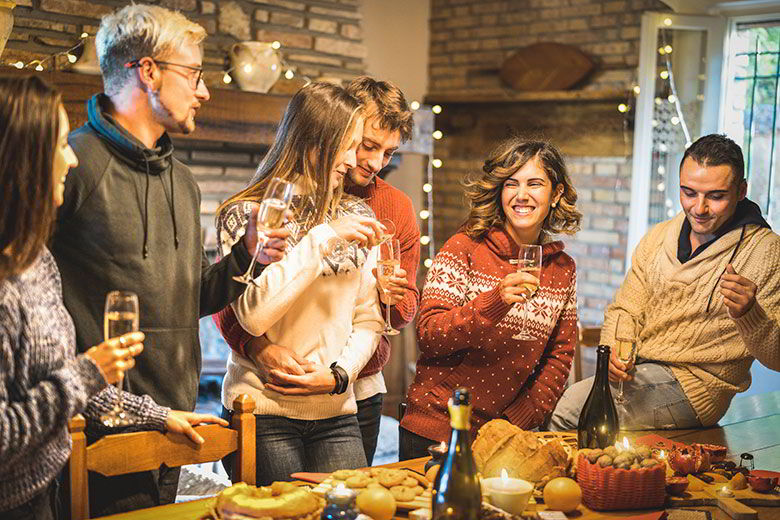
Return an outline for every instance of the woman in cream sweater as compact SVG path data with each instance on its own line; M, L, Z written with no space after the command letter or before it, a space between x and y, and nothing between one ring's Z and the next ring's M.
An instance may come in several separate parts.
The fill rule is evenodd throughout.
M217 218L222 250L228 251L245 226L248 203L259 201L270 178L277 177L292 181L297 186L292 208L294 217L287 225L290 235L287 257L265 269L232 306L241 326L253 336L261 336L286 359L285 368L270 369L231 351L221 397L228 416L233 398L246 392L256 401L258 484L289 479L291 473L299 471L327 472L343 468L356 468L366 465L356 414L353 382L376 348L382 324L373 269L376 265L376 251L365 247L381 231L370 209L359 200L343 197L343 178L349 168L355 167L355 151L363 133L359 103L342 88L323 83L312 83L296 93L285 112L275 141L249 187L226 202ZM347 258L343 260L330 253L335 239L350 242Z

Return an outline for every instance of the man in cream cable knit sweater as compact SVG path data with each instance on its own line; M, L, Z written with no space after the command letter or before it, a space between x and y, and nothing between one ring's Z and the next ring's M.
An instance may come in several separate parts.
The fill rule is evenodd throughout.
M684 154L680 169L680 198L683 212L651 229L640 242L633 255L631 268L606 313L600 343L614 346L617 317L621 315L621 324L636 322L637 365L620 363L613 349L610 361L610 381L624 380L625 406L618 406L621 429L689 428L714 425L723 416L735 394L751 386L750 367L755 358L771 369L780 371L780 238L769 227L756 204L745 198L747 189L742 152L738 145L723 135L708 135L697 140ZM592 377L567 388L550 419L550 430L575 429L582 406L592 385Z

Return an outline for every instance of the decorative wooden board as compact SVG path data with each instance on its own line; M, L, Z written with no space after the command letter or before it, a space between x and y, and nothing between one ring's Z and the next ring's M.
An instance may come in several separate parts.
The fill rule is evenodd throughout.
M666 507L711 506L718 507L736 520L749 520L758 518L758 513L749 506L780 507L780 493L777 489L769 493L758 493L749 488L742 490L732 490L735 496L731 498L718 496L718 491L726 485L724 482L708 484L694 477L695 482L699 483L701 490L688 490L681 496L667 496Z
M594 67L593 60L575 46L552 42L540 42L520 49L504 61L499 74L502 80L513 89L519 91L549 91L566 90L582 80Z
M397 510L402 511L409 511L422 508L429 509L431 508L431 489L425 489L423 493L417 496L414 500L406 502L396 501ZM320 496L324 497L329 490L339 485L344 483L344 481L336 480L330 477L312 489L312 492ZM355 489L358 493L363 489Z

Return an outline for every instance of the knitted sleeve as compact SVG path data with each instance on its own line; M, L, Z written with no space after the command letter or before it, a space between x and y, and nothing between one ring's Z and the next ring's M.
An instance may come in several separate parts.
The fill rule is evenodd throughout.
M751 280L757 287L756 302L745 314L733 320L748 351L765 366L776 371L780 371L780 268L780 236L770 232L755 249L759 254L750 259L746 267L750 269L751 273L739 273L748 278L755 278Z
M240 355L246 357L246 344L254 337L242 328L238 320L232 307L228 306L212 316L215 323L221 334L231 349Z
M422 296L420 315L417 328L418 346L421 358L447 356L462 350L481 347L471 340L484 331L490 331L507 313L512 307L501 299L498 286L480 294L471 300L467 298L471 270L470 255L475 243L464 234L458 233L447 242L436 256L427 276Z
M43 353L47 350L45 345L30 346L26 341L35 341L20 331L21 313L7 305L8 301L1 301L0 306L0 473L5 473L10 464L21 462L25 464L31 462L26 458L36 453L41 443L66 427L69 418L82 411L88 398L106 385L98 367L84 354L57 364L55 359L50 361L56 368L47 373L36 373L34 382L30 380L31 356L35 351Z
M350 383L357 379L359 373L371 357L379 342L380 334L384 324L378 303L378 293L376 287L376 281L371 272L376 266L378 248L373 248L362 268L359 292L356 299L352 322L352 331L349 336L346 345L336 363L348 373Z
M401 266L406 273L407 284L409 288L401 301L390 309L390 320L393 327L397 329L403 328L415 318L420 300L420 295L416 284L420 253L420 232L417 224L415 212L410 199L405 196L397 199L397 203L404 205L400 208L396 208L394 222L397 226L396 235L400 242L401 250ZM384 304L381 304L383 313L385 311Z
M571 365L577 338L577 316L576 271L572 261L572 268L567 301L560 315L542 356L517 398L507 406L503 413L514 425L527 430L541 425L547 416L553 411L565 388Z
M148 395L141 396L122 390L122 406L131 424L130 430L150 430L165 431L168 415L170 408L159 405ZM117 395L119 391L115 385L109 385L99 393L91 398L88 402L83 414L88 422L88 430L100 434L110 433L116 429L104 425L100 419L102 415L113 409L117 402ZM122 427L123 431L127 431L127 427Z
M642 238L633 253L631 267L624 280L615 294L613 301L607 308L605 312L604 322L601 329L600 344L614 346L615 336L615 328L617 324L617 315L621 313L631 317L636 324L637 330L641 330L644 324L645 308L650 297L651 290L648 284L646 271L647 265L653 253L657 249L659 237L662 237L665 227L662 222Z

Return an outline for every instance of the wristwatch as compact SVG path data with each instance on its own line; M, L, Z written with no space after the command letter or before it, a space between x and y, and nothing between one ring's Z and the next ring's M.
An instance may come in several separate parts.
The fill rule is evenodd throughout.
M348 387L349 383L349 378L345 370L335 362L330 365L330 368L334 376L336 382L333 391L330 392L331 395L338 394L336 395L345 393Z

